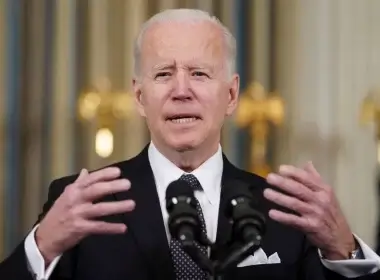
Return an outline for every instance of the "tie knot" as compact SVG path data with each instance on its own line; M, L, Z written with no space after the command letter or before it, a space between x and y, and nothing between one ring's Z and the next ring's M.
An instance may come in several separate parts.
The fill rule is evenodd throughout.
M194 191L203 191L203 189L200 183L196 177L192 174L184 174L178 179L188 182Z

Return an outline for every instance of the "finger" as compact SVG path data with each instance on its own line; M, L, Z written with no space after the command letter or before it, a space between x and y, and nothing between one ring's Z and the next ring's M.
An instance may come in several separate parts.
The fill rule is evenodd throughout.
M105 182L99 182L92 185L84 189L83 190L83 199L86 201L93 201L101 198L107 195L123 191L125 191L129 190L131 185L129 180L125 179L119 179L117 180Z
M304 169L314 176L319 179L321 178L321 176L315 168L312 162L310 161L305 165Z
M306 214L311 212L312 211L312 207L308 204L294 197L288 196L280 193L271 189L268 188L264 190L264 197L273 202L279 205L294 211L302 215L302 214Z
M314 193L308 188L302 184L290 178L284 177L281 176L273 173L272 173L267 176L267 182L272 185L276 186L288 193L295 196L300 199L304 201L313 201L315 198Z
M79 175L75 181L75 182L79 182L85 178L89 173L88 173L87 169L83 169L81 170Z
M85 227L85 232L88 234L122 234L126 232L127 228L126 224L120 223L110 223L102 221L84 221L83 224L84 229Z
M292 214L287 213L277 210L273 209L269 211L269 217L278 222L283 224L297 228L303 231L306 231L307 227L307 220L299 216Z
M289 165L281 165L279 169L279 174L286 177L290 177L295 180L299 182L310 189L314 191L319 190L323 187L319 184L319 180L317 183L314 177L305 170Z
M86 178L80 182L81 187L86 187L100 181L106 181L118 178L120 176L121 172L119 168L115 167L110 167L102 169L93 172L89 174Z
M102 202L91 205L85 212L84 215L85 217L90 218L104 216L115 214L119 214L132 211L135 207L135 202L132 200L124 200L126 201L106 202Z

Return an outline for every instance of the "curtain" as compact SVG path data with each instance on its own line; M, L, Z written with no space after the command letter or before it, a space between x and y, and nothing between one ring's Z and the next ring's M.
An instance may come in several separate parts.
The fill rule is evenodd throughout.
M276 18L274 7L274 1L270 0L266 1L256 0L249 1L239 0L236 3L236 33L238 48L237 69L241 77L240 91L240 95L246 94L250 86L254 83L259 83L266 91L265 98L270 97L272 92L277 90L274 77L274 66L275 58L274 53L275 39L274 26ZM250 155L251 151L255 138L250 132L250 127L243 128L234 126L233 132L235 145L234 152L234 162L242 168L252 171L256 164ZM264 154L265 161L270 167L274 168L273 153L275 147L273 137L275 130L270 128L268 136L266 140L266 148Z

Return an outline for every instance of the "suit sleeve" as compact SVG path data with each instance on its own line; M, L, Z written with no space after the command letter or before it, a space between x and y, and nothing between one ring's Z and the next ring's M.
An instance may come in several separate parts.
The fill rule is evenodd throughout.
M0 263L0 279L33 280L38 278L31 271L30 265L27 258L25 248L25 244L26 236L21 242L7 258ZM49 187L48 199L43 206L42 212L40 214L33 228L41 221L52 206L57 198L61 195L66 185L68 185L73 180L63 179L52 181ZM63 278L59 276L58 277L59 273L54 272L48 280L58 280L65 279L69 280L71 278Z
M300 260L302 264L299 272L301 275L300 279L309 280L348 280L346 279L355 280L371 280L380 279L380 269L374 272L370 272L358 277L353 276L347 277L328 268L322 262L317 248L311 245L305 238L303 255Z

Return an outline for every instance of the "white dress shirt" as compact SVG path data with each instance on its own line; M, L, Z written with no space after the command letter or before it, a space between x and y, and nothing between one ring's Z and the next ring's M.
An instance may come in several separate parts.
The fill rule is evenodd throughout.
M218 215L220 199L221 181L223 169L223 160L221 146L216 153L192 173L199 181L202 186L204 191L196 191L195 196L199 201L204 215L208 237L214 243L216 238ZM148 150L148 156L155 180L168 241L170 237L167 224L168 216L165 204L165 199L166 189L169 184L185 173L161 154L156 148L152 142ZM380 269L380 257L368 246L359 238L356 236L358 242L363 252L365 259L359 260L346 260L332 261L321 259L322 263L329 269L346 277L352 278L375 272ZM59 260L61 256L56 257L46 270L44 260L36 244L34 234L38 225L30 232L25 241L25 249L31 273L35 275L35 280L48 280Z

